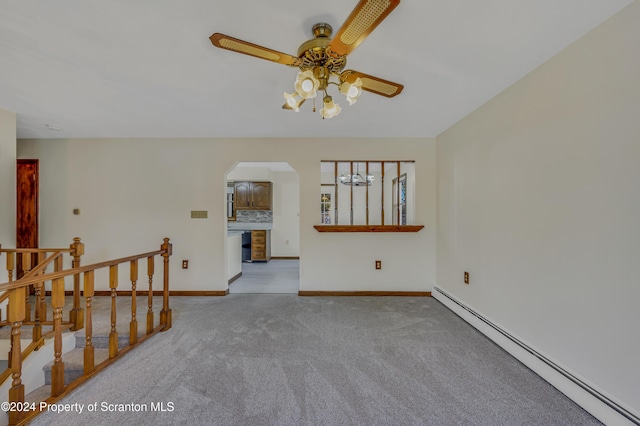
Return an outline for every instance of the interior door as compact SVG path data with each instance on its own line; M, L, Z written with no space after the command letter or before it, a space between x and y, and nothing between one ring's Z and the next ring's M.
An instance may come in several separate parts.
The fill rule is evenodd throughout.
M17 160L17 185L16 248L38 248L38 194L38 173L39 165L38 160L23 160ZM17 256L16 262L17 278L23 276L21 256ZM34 260L38 261L36 256L36 259L32 259L32 265L35 265Z

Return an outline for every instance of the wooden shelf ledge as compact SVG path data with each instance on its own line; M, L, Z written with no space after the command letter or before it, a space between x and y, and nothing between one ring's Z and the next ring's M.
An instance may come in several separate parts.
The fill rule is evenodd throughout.
M422 225L315 225L314 228L319 232L418 232L425 227Z

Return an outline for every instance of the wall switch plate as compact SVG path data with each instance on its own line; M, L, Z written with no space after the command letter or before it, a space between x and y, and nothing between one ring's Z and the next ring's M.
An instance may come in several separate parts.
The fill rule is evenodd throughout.
M381 260L376 260L375 263L375 269L377 270L381 270L382 267Z
M184 269L188 269L188 262L190 261L186 260L183 260L182 263L182 268Z
M465 271L464 274L464 282L465 284L469 284L469 273Z
M191 218L207 218L208 216L208 211L191 210Z

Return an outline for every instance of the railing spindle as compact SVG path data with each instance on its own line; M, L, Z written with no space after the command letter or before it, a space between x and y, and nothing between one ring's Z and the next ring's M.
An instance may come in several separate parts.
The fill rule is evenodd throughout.
M12 252L7 252L6 267L8 275L8 281L11 282L13 281L13 277L14 265L15 261L14 260L14 253Z
M164 252L162 256L164 260L163 291L163 309L160 314L160 323L164 325L163 332L172 327L171 309L169 309L169 258L172 253L172 244L169 243L169 238L164 238L164 242L161 246L161 248Z
M9 391L9 402L14 403L20 403L24 402L24 386L21 379L22 371L22 366L20 340L21 326L25 316L25 307L24 302L25 287L10 290L9 299L10 307L8 311L8 319L11 324L11 339L10 364L12 375L12 386ZM15 424L23 418L25 413L23 410L9 411L9 424Z
M53 308L54 348L54 363L51 369L51 397L59 396L64 391L64 364L62 360L62 312L65 302L64 278L53 279L52 285L51 298L51 304Z
M138 325L136 315L137 306L136 293L136 286L138 278L138 261L133 259L130 263L130 278L132 285L132 290L131 309L132 319L130 323L130 337L129 341L131 345L135 344L138 339Z
M110 273L111 306L111 331L109 337L109 358L115 358L118 353L118 334L116 330L116 298L117 294L116 291L118 284L118 265L113 265L109 267Z
M69 313L69 321L75 325L70 329L74 331L83 328L83 314L82 309L80 306L80 274L74 274L73 279L74 284L73 289L73 308ZM81 257L84 253L84 245L79 237L75 237L70 247L73 258L72 264L74 269L81 266Z
M34 298L35 308L34 310L35 322L34 326L32 330L32 341L36 342L41 339L42 335L42 328L41 324L42 310L43 306L40 302L41 296L43 292L43 282L40 282L33 285L34 289ZM38 264L42 263L44 260L46 252L39 252L38 255ZM41 343L36 349L36 350L43 346L45 342L41 342Z
M148 296L148 307L146 327L147 328L146 333L149 334L153 333L154 315L152 307L153 303L153 289L152 289L154 270L154 256L149 256L147 259L147 270L149 287Z
M21 256L23 276L27 275L30 271L32 267L32 254L28 252L22 252ZM30 301L29 297L30 297L29 290L32 286L28 286L25 292L25 298L24 302L25 306L25 316L24 321L31 321L31 314L30 316L31 310Z
M85 337L86 341L84 351L84 374L89 374L93 372L95 368L94 347L92 341L92 301L94 294L94 271L92 270L84 273L84 292L86 307L85 316L86 314L85 325Z

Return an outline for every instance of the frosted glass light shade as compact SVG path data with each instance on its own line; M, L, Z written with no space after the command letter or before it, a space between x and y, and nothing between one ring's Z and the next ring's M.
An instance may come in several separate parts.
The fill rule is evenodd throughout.
M319 80L314 76L312 70L306 70L298 73L294 85L296 91L300 96L303 99L315 98L317 94L317 90L320 84Z
M330 118L334 117L340 113L341 107L337 104L335 104L330 96L325 96L323 103L324 105L320 112L323 118Z
M289 94L285 92L284 97L288 106L296 112L299 112L299 107L303 99L302 99L298 93L295 93Z
M362 79L358 78L352 83L346 82L346 81L341 84L339 89L342 94L346 96L346 98L349 103L349 105L353 105L357 100L362 93L362 84L363 86Z

